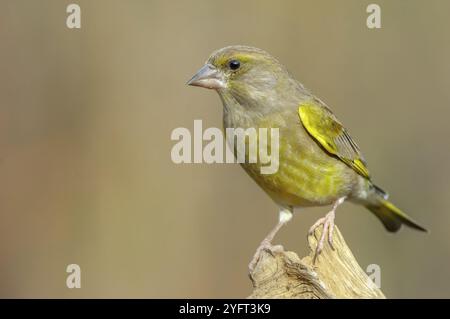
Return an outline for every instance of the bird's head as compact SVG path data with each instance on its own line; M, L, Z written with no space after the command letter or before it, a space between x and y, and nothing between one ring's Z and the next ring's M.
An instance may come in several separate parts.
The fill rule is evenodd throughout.
M284 66L279 63L276 59L264 51L256 48L238 45L223 48L213 53L202 68L188 81L187 85L197 86L216 90L222 98L233 98L241 104L251 104L269 102L273 99L277 98L278 93L285 91L290 82L290 77Z

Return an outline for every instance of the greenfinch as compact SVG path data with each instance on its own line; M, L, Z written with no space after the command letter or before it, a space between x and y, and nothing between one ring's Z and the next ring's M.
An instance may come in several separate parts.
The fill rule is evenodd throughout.
M313 233L317 227L324 226L315 251L314 262L322 250L326 239L333 248L333 233L336 208L346 200L364 206L378 217L389 232L397 232L402 224L421 231L427 231L389 201L387 193L373 183L363 156L356 143L328 106L292 77L285 67L265 51L252 47L236 45L223 48L213 53L202 68L192 78L187 84L215 90L219 95L223 104L223 126L227 128L279 128L279 168L275 174L261 174L259 163L241 163L242 167L275 202L279 207L279 222L262 242L249 266L251 272L258 261L263 249L276 249L270 244L278 230L292 218L294 208L315 206L332 205L332 209L309 229L309 234Z

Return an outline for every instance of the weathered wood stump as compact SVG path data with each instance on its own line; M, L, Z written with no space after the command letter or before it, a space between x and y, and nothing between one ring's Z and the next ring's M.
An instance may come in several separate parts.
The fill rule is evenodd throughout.
M323 228L319 227L314 234L308 237L310 251L309 255L301 259L296 253L289 251L284 251L273 253L265 250L254 270L250 275L254 289L249 298L305 298L309 299L338 298L386 298L380 290L360 267L336 226L334 230L334 251L327 243L313 266L312 262L317 241Z

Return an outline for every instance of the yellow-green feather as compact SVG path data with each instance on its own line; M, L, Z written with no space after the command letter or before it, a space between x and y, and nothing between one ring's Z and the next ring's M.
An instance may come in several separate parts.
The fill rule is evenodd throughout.
M370 179L370 175L356 144L348 134L343 126L328 108L313 101L308 101L300 104L298 111L300 119L305 128L312 137L329 153L336 156L363 177Z
M291 116L286 114L269 116L259 121L256 127L275 128L280 128L279 153L279 169L275 174L267 175L260 174L260 161L256 164L243 164L244 168L255 181L273 198L278 202L288 203L297 206L312 206L329 204L348 193L352 185L350 181L354 178L354 174L345 164L323 152L300 126L286 125L285 121L295 122L294 112ZM270 142L268 146L270 155Z

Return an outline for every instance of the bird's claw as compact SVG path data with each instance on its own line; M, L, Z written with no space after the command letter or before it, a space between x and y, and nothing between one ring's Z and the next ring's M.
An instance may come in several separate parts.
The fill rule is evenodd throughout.
M267 251L271 253L273 255L278 252L280 252L284 250L283 246L279 245L272 245L270 241L266 240L263 240L257 249L253 258L248 267L249 269L250 274L253 273L255 268L261 257L263 251Z
M325 217L321 218L309 229L308 233L310 236L313 235L315 236L315 231L318 227L322 225L323 229L320 238L317 243L313 260L314 265L317 259L324 247L325 238L327 237L328 243L333 250L335 249L333 239L334 225L335 211L333 210L327 213Z

